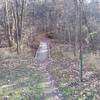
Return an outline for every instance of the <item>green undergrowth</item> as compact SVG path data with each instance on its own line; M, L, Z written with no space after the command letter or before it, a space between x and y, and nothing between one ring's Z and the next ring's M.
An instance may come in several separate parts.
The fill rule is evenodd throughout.
M63 94L67 96L73 94L74 94L80 91L81 90L69 87L60 87L60 89L63 93Z
M64 96L65 100L96 100L96 93L92 90L87 90L87 89L84 91L80 90L82 89L76 88L66 86L64 87L60 87L60 90L63 94L63 98ZM76 96L75 97L75 95L76 95Z
M42 73L38 71L34 71L33 69L29 68L24 65L24 67L21 63L20 66L16 67L16 68L11 70L9 67L7 68L0 67L0 100L1 100L6 97L9 99L7 100L31 100L31 98L34 98L36 100L41 100L38 98L41 98L41 95L45 89L49 86L47 86L42 82L46 80L45 79L43 76L43 73Z

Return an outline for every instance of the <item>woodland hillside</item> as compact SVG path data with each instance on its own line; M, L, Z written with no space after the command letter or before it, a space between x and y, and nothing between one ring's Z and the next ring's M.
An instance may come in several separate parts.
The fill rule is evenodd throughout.
M100 100L100 42L100 0L0 0L0 100Z

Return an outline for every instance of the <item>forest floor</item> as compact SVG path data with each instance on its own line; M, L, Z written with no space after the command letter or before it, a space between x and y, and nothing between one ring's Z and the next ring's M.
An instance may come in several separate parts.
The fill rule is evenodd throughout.
M69 52L68 49L69 45L63 44L55 44L51 49L50 54L51 58L49 64L47 64L45 68L43 64L41 67L33 62L35 62L34 58L31 54L23 53L19 55L11 53L7 54L6 52L5 55L1 52L0 55L0 100L100 100L100 57L99 55L89 54L84 54L84 63L83 78L83 82L80 82L79 79L79 69L80 69L79 65L79 61L78 54L75 58L73 55L73 52L70 50ZM54 96L51 93L51 97L52 95L54 97L50 99L50 94L47 92L50 92L50 88L52 92L56 91ZM59 98L56 96L63 96L63 98ZM52 84L56 85L52 88ZM58 90L60 91L58 92L60 93L56 94ZM51 77L53 78L51 79L47 79ZM0 51L2 51L2 49L0 49Z

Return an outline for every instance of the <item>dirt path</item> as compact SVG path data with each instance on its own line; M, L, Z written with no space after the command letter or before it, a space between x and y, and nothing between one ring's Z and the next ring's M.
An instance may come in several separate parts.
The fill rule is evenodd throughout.
M49 98L46 100L63 100L62 95L62 93L60 93L59 89L56 87L54 83L55 83L51 74L48 72L47 67L47 66L50 62L50 51L49 42L47 41L42 41L41 40L40 45L37 51L35 59L36 61L40 66L39 68L43 71L44 76L47 77L46 82L43 83L46 84L44 83L48 84L48 86L47 90L43 92L43 96L44 100L46 99L44 98Z

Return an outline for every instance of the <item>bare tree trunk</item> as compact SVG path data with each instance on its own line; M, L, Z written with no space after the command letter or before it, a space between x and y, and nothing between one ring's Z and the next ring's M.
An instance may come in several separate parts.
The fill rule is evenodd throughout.
M66 43L66 38L68 34L68 41L71 46L71 35L70 28L71 26L69 21L68 23L67 17L68 19L67 10L68 9L67 6L68 5L66 0L64 0L64 9L63 7L64 11L64 39ZM70 46L69 49L70 51Z
M69 46L69 50L71 50L71 33L70 28L71 26L69 22L68 29L68 36L69 38L68 39L70 48Z
M74 49L74 56L76 56L76 52L78 49L78 41L79 29L79 13L78 9L79 9L78 5L78 1L76 0L74 0L75 10L75 25L74 23L75 27L75 36Z
M82 83L83 79L83 48L82 44L83 46L82 41L82 23L83 9L83 0L79 0L79 24L80 28L79 26L80 38L80 49L79 47L80 51L80 80Z
M52 23L52 27L56 35L58 32L57 27L57 23L56 10L56 0L52 0L53 4L53 16L54 20L53 18L54 22Z
M19 48L20 50L19 43L19 39L20 41L19 37L20 39L19 30L19 20L18 7L18 1L17 0L15 1L16 3L16 20L17 18L16 23L16 36L17 48L17 53L19 54L20 53Z
M20 27L20 34L22 34L22 27L23 23L22 25L23 20L23 16L24 8L25 1L23 0L22 1L22 3L21 14ZM21 36L20 35L20 37L21 37Z
M13 5L13 16L15 23L15 34L14 32L15 36L15 40L17 45L17 52L19 55L20 51L21 37L22 31L22 27L23 23L22 25L23 19L23 14L25 1L23 0L22 0L21 7L21 11L19 15L19 7L18 2L19 1L15 0L15 9Z
M7 37L9 47L13 46L12 45L11 42L10 29L9 17L8 12L8 0L4 0L4 7L5 5L4 10L4 19L5 29L6 39Z
M67 21L67 15L66 10L67 2L68 1L64 0L64 41L66 41L66 36L67 32L66 34L67 23L66 25Z

